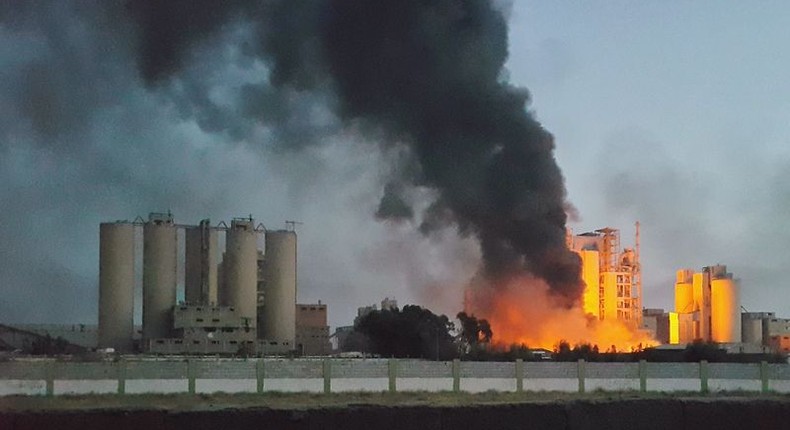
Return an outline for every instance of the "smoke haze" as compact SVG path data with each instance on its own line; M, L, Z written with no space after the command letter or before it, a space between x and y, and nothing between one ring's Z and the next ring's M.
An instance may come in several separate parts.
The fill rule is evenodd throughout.
M453 315L461 308L461 290L484 260L488 276L525 271L547 278L558 298L577 297L575 262L561 247L567 204L550 134L526 110L531 99L520 83L530 84L543 125L555 132L572 199L584 212L582 232L606 225L621 228L625 241L635 218L642 220L646 303L669 306L673 273L679 267L724 263L752 290L743 303L751 310L773 310L785 286L783 247L790 239L786 221L789 148L787 63L773 40L783 40L788 10L721 6L717 15L694 5L589 8L558 3L516 2L503 13L502 2L466 1L401 2L225 1L221 10L210 1L65 1L0 2L0 264L0 316L3 321L96 322L99 222L171 209L181 224L209 217L214 221L251 214L274 229L287 219L300 220L300 301L324 300L330 304L330 324L347 324L357 307L390 296Z

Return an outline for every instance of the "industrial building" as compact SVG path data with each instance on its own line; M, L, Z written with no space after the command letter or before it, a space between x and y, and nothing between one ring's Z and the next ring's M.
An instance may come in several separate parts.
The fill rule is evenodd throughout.
M188 353L253 354L286 353L296 350L297 236L293 229L273 231L256 224L252 217L233 219L229 227L223 222L213 227L207 219L196 225L176 225L171 213L150 213L148 220L120 221L100 224L100 262L98 348L114 348L118 352L131 352L135 350L133 335L136 230L141 227L143 239L142 266L142 337L138 349L152 353ZM181 229L184 237L183 268L184 302L177 303L179 235ZM321 305L326 335L326 305ZM220 250L224 232L224 253ZM262 251L258 244L262 238L264 246Z
M745 344L757 345L765 347L773 352L790 353L790 319L781 318L777 318L773 312L744 312L741 314L742 336L742 342Z
M296 304L296 350L302 355L327 355L331 353L331 346L329 338L329 328L327 324L327 306L319 301L319 304Z
M677 272L675 287L675 311L669 313L670 333L669 344L689 343L697 339L719 343L740 343L742 338L741 327L741 312L738 282L724 265L707 266L697 273L690 269L682 269Z
M639 259L639 223L636 223L636 238L634 248L620 248L620 235L617 229L605 228L585 233L574 235L569 231L567 237L568 247L579 255L582 261L582 278L585 283L583 298L583 306L584 312L600 320L616 319L637 327L641 326L642 311L641 300L642 295L641 274Z

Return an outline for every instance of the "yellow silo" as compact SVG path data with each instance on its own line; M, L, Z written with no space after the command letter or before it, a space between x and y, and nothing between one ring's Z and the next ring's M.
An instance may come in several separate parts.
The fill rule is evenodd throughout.
M693 271L690 269L677 270L677 277L675 287L675 313L688 313L694 311L694 293L692 280L693 278Z
M591 314L596 318L600 318L599 306L600 302L599 285L600 280L599 273L599 252L594 250L580 250L578 252L582 261L582 278L586 285L584 290L583 299L583 307L585 314Z
M731 277L723 277L711 280L711 340L715 342L724 343L735 343L741 341L741 328L740 307L738 289L737 283Z

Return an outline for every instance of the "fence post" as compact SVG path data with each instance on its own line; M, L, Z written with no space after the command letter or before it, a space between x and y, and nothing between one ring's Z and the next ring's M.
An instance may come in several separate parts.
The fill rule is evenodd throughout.
M769 390L768 366L768 364L766 361L761 361L760 366L761 388L761 393L767 393Z
M388 375L389 381L388 388L390 393L395 393L397 390L397 366L398 364L396 359L392 358L388 361Z
M196 390L195 370L193 360L191 359L187 359L187 367L188 389L189 394L195 394Z
M700 389L702 393L708 393L708 362L705 360L701 360L699 364L700 365L699 369L700 383Z
M646 360L639 360L639 372L640 388L640 392L647 392L647 364Z
M122 358L116 362L117 370L117 394L125 394L126 370L126 361Z
M523 392L523 372L524 364L522 359L517 359L515 363L516 390L518 392Z
M256 365L257 392L257 393L261 395L264 391L264 386L265 372L264 361L263 357L260 357L257 362Z
M56 369L57 362L53 361L46 363L45 373L46 383L46 396L54 396L54 381Z
M331 393L331 363L330 359L326 358L323 362L323 379L324 385L323 387L325 395Z
M585 359L579 359L577 363L578 385L578 393L585 393Z
M453 392L460 392L460 359L453 359L452 365L453 387Z

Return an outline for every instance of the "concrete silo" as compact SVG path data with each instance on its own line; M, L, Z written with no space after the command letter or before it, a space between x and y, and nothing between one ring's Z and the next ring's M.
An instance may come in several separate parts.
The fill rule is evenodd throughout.
M675 312L680 313L687 313L695 311L694 303L693 272L691 269L683 269L677 271L677 275L675 287Z
M220 294L223 305L235 307L241 317L247 319L253 328L257 317L257 233L252 219L234 219L227 232L225 257L222 266L224 279L223 290Z
M131 223L118 222L100 224L99 299L98 345L101 348L113 348L117 351L124 352L130 352L133 347L134 273L135 247L135 226Z
M210 227L210 221L206 219L201 221L199 226L186 228L185 235L185 301L189 304L215 306L218 302L217 290L218 284L218 251L217 230Z
M741 320L739 294L737 282L733 280L730 274L727 276L711 279L711 341L721 343L736 343L741 342Z
M288 341L293 344L295 337L295 312L297 281L297 234L293 231L267 231L265 235L265 251L262 275L263 279L263 299L262 314L259 320L259 334L263 339L278 341Z
M176 301L177 265L177 230L171 214L164 214L152 213L144 226L143 247L143 340L170 337L172 329L172 314Z

